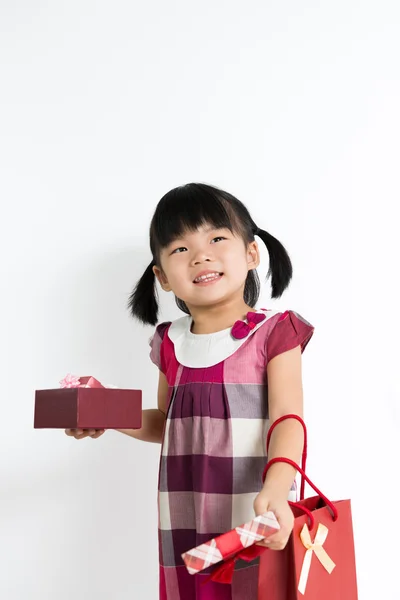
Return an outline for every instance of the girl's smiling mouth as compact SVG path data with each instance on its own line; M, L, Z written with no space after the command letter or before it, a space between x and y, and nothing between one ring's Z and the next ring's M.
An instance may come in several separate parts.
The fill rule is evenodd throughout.
M223 275L223 273L215 271L202 271L193 281L193 283L202 285L212 283L219 280Z

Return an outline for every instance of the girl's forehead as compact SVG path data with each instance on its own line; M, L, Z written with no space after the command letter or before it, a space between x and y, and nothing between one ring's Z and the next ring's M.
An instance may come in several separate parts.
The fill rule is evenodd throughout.
M191 228L187 227L183 228L179 235L181 236L187 236L199 234L207 234L216 231L225 230L229 231L230 229L224 226L220 227L210 223L206 223L198 226L195 228Z

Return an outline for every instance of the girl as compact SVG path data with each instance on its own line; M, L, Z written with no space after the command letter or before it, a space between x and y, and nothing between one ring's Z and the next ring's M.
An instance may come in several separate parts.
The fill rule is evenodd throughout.
M174 293L178 307L187 315L174 321L159 323L150 341L150 358L159 369L158 411L143 411L143 428L135 432L123 431L139 439L162 442L158 484L160 600L256 600L259 560L237 562L231 585L210 581L202 587L212 568L195 575L189 574L181 558L182 553L269 510L274 512L281 526L281 530L267 541L258 543L277 551L285 547L293 527L293 514L287 500L296 498L295 471L289 464L273 464L263 484L261 477L266 461L266 440L268 429L275 420L287 413L303 415L301 356L315 328L296 312L255 309L260 289L256 269L260 261L256 235L263 241L269 251L270 265L267 277L272 274L272 298L280 298L292 278L291 261L283 245L265 230L258 228L244 205L229 193L206 184L192 183L171 190L158 203L150 227L150 246L153 258L131 295L129 305L132 315L145 324L157 325L156 277L163 290ZM277 426L271 438L268 458L286 456L299 463L303 444L302 427L296 420L285 420Z

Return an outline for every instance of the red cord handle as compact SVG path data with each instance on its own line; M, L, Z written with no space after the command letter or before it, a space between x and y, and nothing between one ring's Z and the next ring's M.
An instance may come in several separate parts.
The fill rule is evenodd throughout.
M330 510L333 517L333 521L336 521L338 517L338 512L336 508L332 502L321 492L309 478L301 467L298 466L295 462L290 459L283 457L278 457L270 460L266 465L263 472L262 479L263 483L265 480L266 474L270 467L274 464L279 462L283 462L289 464L294 467L314 490L320 498L324 501L326 505ZM305 508L300 506L299 506L299 508Z
M301 466L304 472L306 470L307 450L307 429L305 424L303 420L299 415L293 414L289 414L281 417L276 420L272 425L268 431L266 445L267 456L268 454L268 449L270 441L271 435L275 427L281 422L285 420L290 418L298 420L301 424L303 428L304 434L304 441ZM300 495L300 500L304 500L305 481L303 477L301 478Z
M311 531L314 527L315 522L314 517L312 513L309 509L302 505L298 503L290 501L288 501L288 504L292 507L294 507L302 511L308 516L309 522L309 530Z

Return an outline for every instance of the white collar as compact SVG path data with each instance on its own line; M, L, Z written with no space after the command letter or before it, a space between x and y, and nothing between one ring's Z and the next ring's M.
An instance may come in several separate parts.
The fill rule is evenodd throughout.
M266 315L266 319L257 324L244 339L235 339L231 334L232 326L226 329L212 333L206 334L195 334L191 333L192 319L190 315L180 318L172 322L168 330L168 336L174 345L175 355L178 362L184 366L194 368L204 368L216 365L230 356L247 341L254 332L261 327L272 317L280 312L271 310L261 309L254 309L254 312Z

